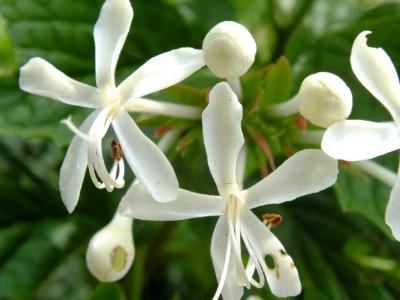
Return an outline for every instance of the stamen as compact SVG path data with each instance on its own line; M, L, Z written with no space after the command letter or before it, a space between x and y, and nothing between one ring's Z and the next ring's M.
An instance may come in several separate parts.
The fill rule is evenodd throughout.
M241 235L247 250L249 254L249 259L248 263L246 267L246 272L248 279L252 285L258 288L260 288L264 286L265 282L265 277L259 262L258 261L256 256L249 242L244 230L242 228ZM258 282L253 278L253 274L255 269L256 269L258 277L259 277L259 282Z
M120 144L117 140L113 139L111 143L112 155L112 160L114 161L118 161L122 159L123 155L123 153L122 148Z
M88 166L90 177L92 181L96 187L96 188L100 189L104 189L105 188L105 184L104 183L100 183L97 178L95 174L93 163L91 160L88 164Z
M64 119L59 122L67 126L70 130L83 139L89 142L94 142L95 140L95 138L81 131L72 121L71 116L68 116L67 119Z
M227 245L224 263L223 268L217 289L215 294L212 300L217 300L221 294L222 292L223 287L224 287L227 275L229 265L231 250L231 239L228 239L227 241Z
M235 256L237 276L236 278L239 285L243 285L250 289L250 284L247 278L242 259L241 254L241 249L240 240L241 242L240 231L236 233L235 228L237 226L234 226L233 221L234 219L236 222L236 218L235 211L236 203L231 202L239 200L233 196L229 199L227 210L228 208L228 220L229 234L232 241L233 248Z
M266 213L262 215L262 219L268 224L270 225L270 228L274 228L279 225L282 221L282 219L281 215L274 213Z

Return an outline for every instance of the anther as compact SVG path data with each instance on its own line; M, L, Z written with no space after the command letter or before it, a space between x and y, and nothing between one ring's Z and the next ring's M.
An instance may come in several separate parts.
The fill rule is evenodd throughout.
M123 155L123 153L122 148L120 144L117 140L113 139L111 143L111 146L112 154L111 154L113 162L114 161L118 161L122 159Z
M282 218L281 215L273 213L266 213L262 215L262 219L269 225L273 228L280 224L282 222Z

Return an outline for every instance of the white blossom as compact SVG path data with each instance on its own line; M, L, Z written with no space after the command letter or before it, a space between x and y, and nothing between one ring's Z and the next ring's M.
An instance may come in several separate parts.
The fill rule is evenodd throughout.
M100 230L91 238L86 254L86 264L91 274L96 277L99 281L106 282L114 282L124 277L129 270L133 262L135 254L135 250L133 241L132 224L133 219L116 214L109 224Z
M353 44L351 56L351 63L353 71L359 80L364 86L389 112L393 119L393 122L375 122L360 120L347 120L336 123L329 127L325 133L323 138L321 147L327 154L337 159L341 159L349 161L367 160L390 152L400 148L400 86L398 76L394 66L390 58L383 49L370 47L367 44L367 35L371 32L365 31L358 35ZM396 182L391 192L385 218L387 223L391 228L396 239L400 240L400 218L397 216L400 209L400 176L397 176Z
M244 139L241 127L242 107L236 96L227 83L219 83L211 90L208 105L202 115L204 141L209 167L219 192L217 196L206 195L179 189L176 201L165 203L154 201L143 185L138 184L131 187L121 201L119 209L122 214L129 217L146 220L177 220L209 216L220 216L214 231L211 243L211 254L219 286L214 298L217 299L221 293L224 299L240 299L243 294L243 287L255 286L260 288L267 281L274 295L282 297L294 296L300 293L301 285L296 267L280 242L272 233L249 209L268 204L277 204L292 200L301 196L320 191L330 186L337 180L337 162L319 150L306 150L298 152L285 162L270 175L248 189L242 190L241 185L245 156L243 152ZM246 268L243 264L241 244L243 243L250 259ZM274 261L274 267L268 267L265 260L266 256L270 256ZM258 281L254 278L254 271L257 275Z
M350 90L343 80L335 74L327 72L320 72L308 76L303 81L298 92L299 110L300 114L312 123L325 128L333 124L333 123L347 119L351 112L352 106L352 95Z
M34 58L21 68L20 87L25 91L35 94L48 97L67 104L96 109L78 129L69 119L63 121L76 135L70 145L60 172L60 187L61 197L69 212L73 211L77 203L87 167L91 178L97 188L105 188L109 191L124 186L124 159L115 160L109 173L103 159L102 140L111 124L122 147L124 155L133 171L157 201L170 201L176 197L178 186L177 178L168 160L151 140L144 135L126 111L142 111L159 113L175 115L182 113L182 107L178 108L179 112L174 111L173 105L164 110L152 100L143 98L144 96L163 89L181 81L204 65L202 51L191 48L181 48L161 54L149 60L116 87L114 75L118 58L128 33L133 16L133 10L129 0L107 0L102 7L99 18L94 28L96 71L96 87L75 81L41 58ZM197 113L189 108L189 117Z
M233 79L242 76L250 67L254 62L256 51L256 43L250 32L242 25L236 22L230 21L225 21L217 24L208 32L204 39L202 48L205 62L207 66L214 75L220 78L229 79Z

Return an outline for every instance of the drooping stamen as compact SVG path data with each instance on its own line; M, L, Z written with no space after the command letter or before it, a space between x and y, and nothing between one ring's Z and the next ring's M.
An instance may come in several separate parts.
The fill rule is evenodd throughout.
M95 141L95 138L81 131L72 121L71 116L68 116L67 118L60 121L60 123L61 123L67 126L70 130L83 139L89 142L91 142Z
M228 237L227 244L226 252L225 256L224 263L219 282L216 292L212 300L217 300L221 294L222 292L222 290L225 284L226 279L229 266L230 256L232 247L231 249L231 246L232 240L229 238Z
M94 170L94 165L93 161L89 161L88 164L89 174L92 181L96 187L96 188L101 189L105 188L105 184L100 182L97 178L97 177Z
M241 254L241 243L240 230L236 231L237 226L236 223L237 220L240 219L240 208L237 207L239 199L233 195L231 195L228 201L227 208L228 220L229 234L229 238L232 239L232 243L233 249L235 256L236 276L237 284L247 286L245 287L250 288L250 283L247 279L247 276L244 268L242 259ZM236 215L239 214L239 216Z
M246 267L246 274L248 279L252 285L258 288L260 288L264 286L265 282L265 277L259 262L258 261L256 256L249 242L244 230L242 227L241 235L244 243L249 254L249 259L248 263ZM253 278L254 270L256 270L259 278L259 282L258 282Z

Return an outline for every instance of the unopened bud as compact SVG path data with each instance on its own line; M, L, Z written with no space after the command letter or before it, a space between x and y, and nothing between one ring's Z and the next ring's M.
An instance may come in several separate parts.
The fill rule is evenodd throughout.
M319 72L311 75L305 78L302 83L298 94L299 106L299 111L301 115L315 125L326 128L335 123L347 119L351 112L352 106L352 95L350 90L341 78L331 73L325 72Z
M241 24L231 21L226 21L219 23L208 32L203 41L203 52L205 63L213 74L218 77L228 79L242 76L250 67L254 61L256 52L256 44L254 39L248 30Z
M116 215L111 222L99 231L91 238L86 254L86 263L90 273L100 281L105 282L112 282L121 279L129 270L133 262L134 256L134 247L132 233L132 219Z

